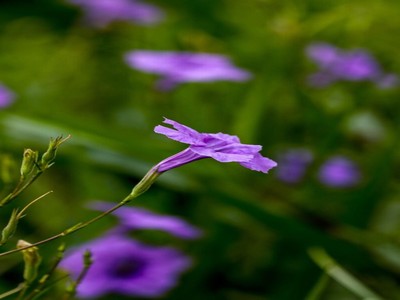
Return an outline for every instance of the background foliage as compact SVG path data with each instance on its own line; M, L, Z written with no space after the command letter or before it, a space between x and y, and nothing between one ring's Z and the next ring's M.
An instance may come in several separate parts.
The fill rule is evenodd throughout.
M304 48L316 41L328 42L345 49L367 48L386 69L399 73L400 2L394 1L347 1L191 0L152 1L166 12L166 20L152 27L120 22L101 30L81 25L79 9L61 1L39 0L31 1L0 1L0 80L17 94L15 104L0 112L0 153L15 160L16 175L24 147L45 151L49 137L71 134L72 138L61 147L55 166L17 200L24 203L49 190L55 192L31 208L19 227L16 237L33 242L55 234L96 213L85 208L86 203L94 199L118 202L124 197L153 164L182 149L181 145L154 134L153 129L165 116L203 132L223 132L238 135L243 142L263 145L263 154L277 161L281 152L291 148L307 148L313 152L314 160L302 181L291 186L276 179L274 168L268 175L249 171L235 164L220 164L210 160L196 162L164 174L149 191L132 204L162 213L181 216L203 230L206 234L199 241L181 242L153 232L139 236L154 243L178 245L194 258L195 266L181 278L179 286L166 295L165 299L228 299L236 300L281 299L360 299L360 295L331 278L325 278L324 272L308 253L312 247L323 248L340 265L385 299L399 299L400 250L397 245L400 226L398 129L400 125L399 110L399 87L383 90L368 82L339 82L325 88L311 88L305 79L317 68L305 55ZM237 65L252 72L253 79L245 83L224 82L183 84L171 92L161 92L154 89L155 76L133 70L123 62L123 54L134 49L210 52L228 55ZM345 155L355 160L362 172L362 180L356 187L341 189L325 187L316 178L319 165L332 155ZM19 254L0 260L0 292L12 289L20 280L22 265ZM114 222L109 218L67 238L68 247L100 235ZM354 130L354 119L361 114L371 115L374 121L366 121ZM58 246L57 241L41 248L42 255L50 257ZM0 221L5 224L11 208L0 209ZM4 250L15 247L10 243Z

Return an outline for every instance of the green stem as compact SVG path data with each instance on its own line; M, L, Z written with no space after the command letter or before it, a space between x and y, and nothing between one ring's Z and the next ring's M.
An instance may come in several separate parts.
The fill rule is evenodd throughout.
M12 193L12 198L10 199L14 199L17 196L23 191L31 185L43 172L43 170L38 170L33 176L29 178L29 179L20 189L15 192Z
M328 275L325 273L323 273L321 277L320 277L315 285L312 289L308 294L305 299L306 300L317 300L322 299L324 290L325 290L328 284L330 279Z
M49 242L68 235L77 231L101 219L121 207L135 198L137 197L129 193L129 195L125 197L122 201L113 207L97 216L85 222L81 223L79 223L67 229L60 233L48 238L38 242L31 244L28 246L23 247L14 249L6 252L0 253L0 257L1 257L15 253L36 246Z
M24 287L24 283L20 283L17 287L0 295L0 299L3 299L16 293L20 292Z
M84 262L84 267L81 271L78 277L75 282L72 283L70 287L66 292L65 296L64 296L63 300L68 300L76 294L76 290L77 288L81 283L86 276L88 271L91 266L92 262L91 258L91 254L88 250L84 255L85 255Z
M360 281L337 263L324 249L320 248L310 248L308 251L310 258L328 275L350 291L357 295L362 299L367 300L381 300L383 299L379 296Z
M43 170L36 170L38 171L34 174L36 175L31 176L27 182L23 185L24 179L23 181L23 177L21 177L15 189L8 195L3 199L0 202L0 206L3 206L11 201L15 198L33 183L43 172Z
M29 284L26 282L25 282L23 287L20 292L16 300L22 300L29 287Z
M29 203L18 213L17 218L17 219L21 219L23 217L23 213L32 205L36 202L43 198L49 194L53 192L54 191L49 191L44 194L33 200Z

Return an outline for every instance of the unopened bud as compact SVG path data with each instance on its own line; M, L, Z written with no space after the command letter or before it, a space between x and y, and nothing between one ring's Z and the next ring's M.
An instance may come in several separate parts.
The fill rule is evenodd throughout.
M53 163L55 159L58 147L65 141L71 136L67 136L67 137L63 139L63 138L64 137L60 136L56 138L51 138L49 144L47 151L42 155L41 161L41 165L44 169L50 167Z
M92 253L88 250L87 249L84 253L83 258L85 268L86 267L88 267L93 263L92 258Z
M0 244L1 245L5 244L14 234L16 230L18 223L19 217L18 213L18 209L14 209L12 212L10 219L8 223L4 229L2 230L2 234Z
M31 282L37 277L38 273L38 269L41 262L41 258L38 251L38 247L33 246L26 249L22 250L22 253L25 265L24 267L24 271L23 276L26 282L30 283ZM29 246L33 245L23 240L19 240L17 244L17 248L24 248L28 246Z
M35 166L36 163L38 159L38 152L30 149L25 149L23 154L23 158L20 170L21 176L25 177L26 176L30 174Z

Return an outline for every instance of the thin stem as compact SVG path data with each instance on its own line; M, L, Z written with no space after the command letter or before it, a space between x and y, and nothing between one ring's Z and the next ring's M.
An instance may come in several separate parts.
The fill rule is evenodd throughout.
M24 283L20 283L17 287L0 295L0 299L3 299L7 297L20 291L24 288Z
M49 194L53 192L54 191L48 191L48 192L40 196L32 201L28 204L18 213L17 218L19 219L23 217L23 213L33 204L39 200L43 198Z
M25 179L24 176L21 175L19 180L18 183L14 189L10 194L11 196L18 192L18 191L21 187Z
M14 199L17 196L23 191L31 185L43 172L43 170L39 170L31 177L30 177L28 181L17 191L12 193L12 196L10 200Z
M48 238L38 242L30 244L30 245L23 247L14 249L6 252L0 253L0 257L1 257L15 253L36 246L43 244L68 235L77 231L101 219L121 207L135 198L136 197L131 194L130 194L126 197L119 203L113 207L97 216L85 222L81 223L79 223L67 229L60 233Z
M305 299L306 300L318 300L322 298L323 297L323 293L327 287L328 284L330 279L328 275L325 273L323 273L320 277L315 285L312 289L308 294Z
M38 292L40 293L35 294L33 298L28 298L30 299L29 300L33 299L32 300L40 299L38 298L45 293L53 286L63 280L69 277L69 275L65 275L61 277L56 279L51 282L45 287ZM24 300L28 300L29 299L24 299Z
M84 268L82 269L75 282L73 282L69 288L70 289L67 289L66 293L63 299L64 300L68 300L73 296L76 294L76 290L77 288L81 283L86 276L92 264L91 255L90 251L87 251L84 255Z
M359 280L342 267L331 257L328 254L324 249L320 248L311 248L307 250L311 259L328 275L350 291L364 300L382 300L382 298L376 294Z
M29 284L26 282L25 282L22 289L21 289L19 294L16 300L22 300L29 287Z
M23 185L24 179L23 177L20 177L20 179L17 185L13 191L0 201L0 206L2 206L8 203L18 196L21 193L33 183L43 172L43 170L38 169L36 173L32 176L31 176L27 182Z

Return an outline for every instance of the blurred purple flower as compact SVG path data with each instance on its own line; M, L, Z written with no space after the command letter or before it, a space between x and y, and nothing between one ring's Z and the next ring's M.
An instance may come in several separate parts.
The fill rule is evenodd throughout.
M242 144L237 136L220 133L211 134L209 133L200 133L195 130L169 119L165 118L164 123L172 125L173 129L161 125L155 126L154 132L165 135L169 138L190 145L186 149L160 162L153 168L156 172L161 173L166 171L188 163L194 161L205 158L212 158L220 162L237 162L249 169L266 173L278 164L268 158L264 157L259 153L263 146L246 144Z
M324 87L339 80L356 81L372 81L376 83L378 87L383 88L393 87L397 82L397 76L393 74L385 74L375 59L371 54L364 50L357 50L345 51L326 43L315 43L307 47L306 52L307 56L317 64L320 69L317 73L313 74L309 77L310 85Z
M106 26L115 21L127 21L144 25L157 23L163 18L163 14L159 8L151 5L142 3L137 0L67 0L71 3L80 6L84 11L84 17L88 24L101 28Z
M376 82L379 87L383 89L390 88L391 88L399 84L400 81L398 76L396 74L388 73L383 76Z
M176 249L169 247L154 247L143 244L122 235L106 235L69 251L61 262L60 267L70 273L71 277L76 280L83 267L83 254L88 249L92 254L93 262L86 275L77 289L77 297L85 299L89 299L100 297L109 294L117 294L129 296L146 297L151 298L163 295L176 285L180 274L186 270L191 266L191 260Z
M112 213L114 215L118 217L122 229L125 230L148 229L159 230L170 233L172 235L185 239L192 239L199 238L202 234L200 230L183 220L177 217L160 215L152 212L145 209L133 207L121 207ZM90 208L102 211L105 211L116 205L108 202L97 201L90 204Z
M2 84L0 82L0 108L2 108L7 107L13 103L15 98L15 94Z
M279 167L276 172L277 178L284 182L292 184L299 182L303 177L309 164L313 161L313 155L309 150L305 149L291 149L279 155L278 159Z
M358 167L354 162L347 158L342 156L334 156L326 161L321 167L318 174L318 177L321 182L327 186L341 188L350 187L356 185L360 181L361 177L360 171Z
M222 55L204 53L153 51L133 51L126 54L125 59L130 67L146 72L161 75L162 77L157 84L158 89L169 90L181 83L188 82L207 82L224 80L231 81L245 81L250 79L251 75L250 73L233 65L229 59Z

